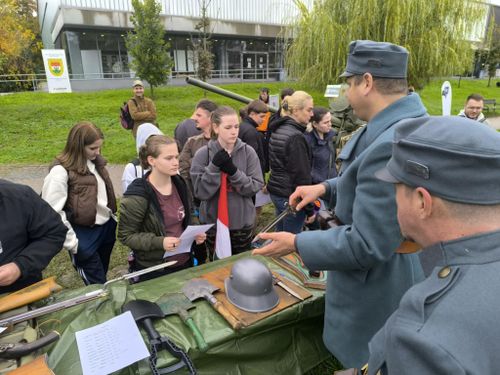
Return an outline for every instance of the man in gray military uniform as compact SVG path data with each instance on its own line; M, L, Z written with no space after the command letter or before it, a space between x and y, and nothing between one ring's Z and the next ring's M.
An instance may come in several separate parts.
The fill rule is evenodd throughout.
M346 92L347 98L357 116L368 123L345 146L339 156L343 162L338 177L317 185L298 187L290 197L290 203L299 209L321 196L334 208L341 225L325 231L306 231L297 235L284 232L261 234L261 238L274 240L271 244L255 251L254 254L277 256L297 250L309 270L328 270L323 338L326 346L346 367L360 367L368 361L368 342L397 308L401 298L410 287L424 278L417 254L405 254L407 247L402 245L403 240L397 221L395 195L393 187L375 178L374 173L386 165L391 156L394 128L401 120L426 116L426 111L418 95L414 94L408 95L407 76L408 50L394 44L361 40L350 43L346 70L343 74L349 86Z
M422 256L436 255L441 259L426 280L410 289L403 297L399 308L370 342L369 374L376 374L379 369L382 374L496 374L500 368L500 327L498 320L500 305L498 294L500 287L500 191L498 177L500 166L500 134L487 127L480 127L472 120L453 117L436 117L410 120L397 127L393 148L393 155L385 168L375 173L382 180L396 184L397 215L403 235L424 246Z

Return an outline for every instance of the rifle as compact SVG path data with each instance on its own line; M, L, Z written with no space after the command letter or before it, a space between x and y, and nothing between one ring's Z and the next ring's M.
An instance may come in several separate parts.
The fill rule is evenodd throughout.
M82 296L79 296L55 303L53 304L29 311L0 320L0 327L9 327L17 323L25 321L44 315L74 306L103 297L107 296L108 292L103 289L100 289L87 293Z
M89 293L62 301L46 306L13 316L0 320L0 327L9 327L17 323L32 319L44 315L94 300L108 295L108 291L104 289L99 289ZM111 283L122 280L126 280L173 265L177 263L177 261L170 261L138 271L130 273L109 281L104 284L104 288Z

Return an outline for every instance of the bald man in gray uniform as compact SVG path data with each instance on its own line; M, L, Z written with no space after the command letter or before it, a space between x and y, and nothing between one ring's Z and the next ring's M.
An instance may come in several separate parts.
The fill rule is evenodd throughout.
M374 174L381 180L395 184L398 218L403 235L423 245L422 258L434 258L437 262L427 279L408 290L401 300L399 307L369 344L370 354L368 374L378 374L425 374L495 374L500 368L500 326L498 319L500 308L499 292L500 286L500 134L487 127L478 127L474 121L455 117L435 117L410 120L399 125L395 132L392 157L385 168Z

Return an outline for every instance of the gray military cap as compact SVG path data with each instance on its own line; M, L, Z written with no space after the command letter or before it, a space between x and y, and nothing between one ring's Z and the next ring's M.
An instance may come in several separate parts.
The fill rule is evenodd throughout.
M391 43L383 42L378 42L367 40L358 40L350 43L346 71L339 77L349 77L355 75L362 75L365 73L371 73L372 76L383 78L397 78L402 79L407 77L408 51L403 47Z
M424 187L432 194L447 200L462 203L483 205L496 204L500 203L499 175L500 171L500 133L486 126L477 126L477 122L460 117L424 117L406 120L396 127L391 158L385 167L374 174L380 180L392 183L401 183L414 187Z

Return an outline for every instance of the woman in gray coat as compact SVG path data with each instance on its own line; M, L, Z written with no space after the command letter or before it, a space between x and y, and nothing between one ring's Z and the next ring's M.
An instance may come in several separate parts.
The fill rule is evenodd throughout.
M230 107L219 107L211 116L212 126L216 139L212 139L207 145L198 150L193 159L190 172L194 190L194 196L201 201L200 210L200 223L216 223L218 218L218 210L221 182L221 173L224 172L227 176L227 206L229 221L229 230L231 241L232 254L237 254L250 249L250 245L253 234L256 214L253 197L264 185L259 159L254 149L243 142L238 138L239 122L236 112ZM207 233L207 244L212 255L214 252L215 230L213 229Z

